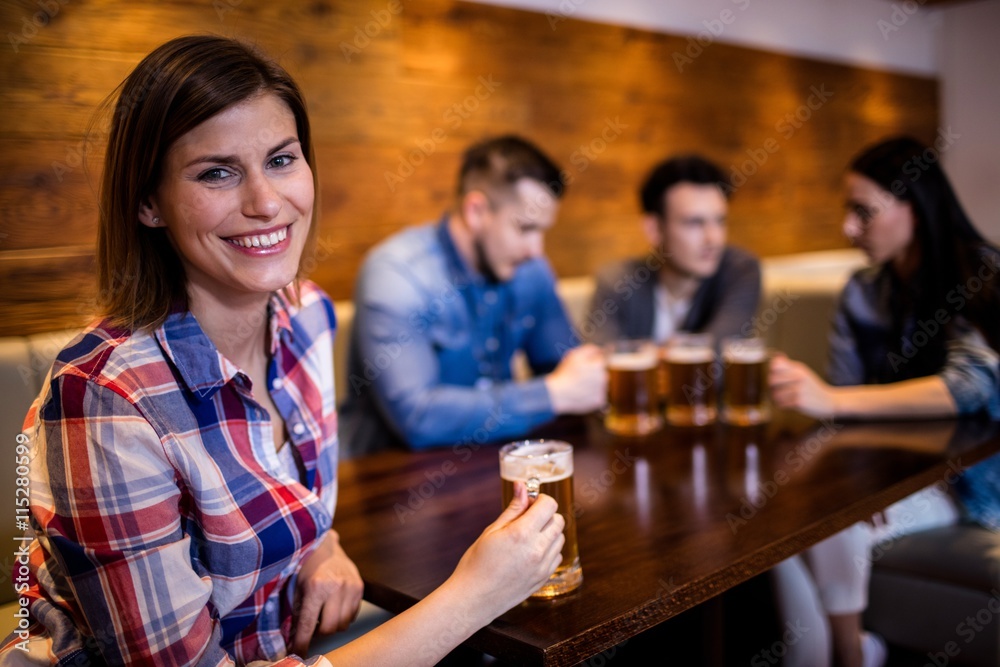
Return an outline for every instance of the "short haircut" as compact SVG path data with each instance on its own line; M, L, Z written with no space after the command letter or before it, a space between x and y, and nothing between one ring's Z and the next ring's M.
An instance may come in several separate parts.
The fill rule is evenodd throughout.
M252 47L232 39L215 36L186 36L167 41L144 58L119 87L114 103L101 187L97 250L98 276L98 306L114 324L130 330L156 327L163 323L173 308L187 305L186 278L181 259L164 236L164 228L149 228L138 221L141 206L158 188L167 151L181 136L222 111L261 94L273 94L287 104L294 117L304 158L313 170L314 191L318 193L316 169L304 99L298 87L286 71ZM311 250L315 233L318 204L314 209L299 272Z
M555 198L560 199L565 192L566 182L562 171L548 156L537 147L523 138L513 135L506 135L485 140L470 146L464 153L458 179L456 193L459 199L474 190L482 190L492 199L503 199L511 196L518 181L526 177L545 185Z
M662 219L665 215L665 195L670 188L680 183L689 183L697 185L713 185L719 187L727 200L732 189L727 178L721 169L713 163L698 155L682 155L664 161L655 166L647 177L640 191L640 202L644 213L654 214Z

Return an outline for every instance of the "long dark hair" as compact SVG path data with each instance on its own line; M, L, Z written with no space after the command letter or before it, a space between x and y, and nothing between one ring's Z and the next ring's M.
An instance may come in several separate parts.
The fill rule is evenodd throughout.
M171 244L163 236L163 229L152 229L138 222L139 204L153 193L159 183L166 153L175 141L196 126L228 108L262 93L273 93L288 105L296 120L298 136L306 162L313 168L314 191L318 193L314 156L304 98L291 76L282 68L249 45L222 36L181 36L160 46L143 59L121 85L114 105L102 180L98 233L98 305L114 324L128 329L155 328L163 322L175 304L187 302L184 268ZM311 249L316 227L316 205L300 267Z
M993 349L1000 350L1000 294L995 279L1000 252L975 229L958 200L950 183L939 163L940 152L908 136L901 136L882 141L863 150L850 164L851 171L866 177L897 199L910 204L915 221L915 236L920 252L919 265L906 293L894 300L894 340L890 342L890 349L898 349L904 319L916 316L916 321L934 321L940 308L948 312L950 325L958 314L978 328ZM915 377L936 373L944 363L946 336L935 336L909 366L907 375Z

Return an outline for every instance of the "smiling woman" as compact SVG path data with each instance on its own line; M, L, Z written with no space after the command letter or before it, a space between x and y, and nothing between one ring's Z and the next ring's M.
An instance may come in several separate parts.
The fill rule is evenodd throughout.
M24 423L23 444L30 444L31 540L30 572L18 603L29 615L0 650L2 664L122 664L223 665L265 661L299 665L313 635L346 629L357 613L363 582L334 531L338 448L332 360L335 317L329 297L299 274L315 230L315 166L304 100L287 72L240 42L207 36L175 38L145 58L123 84L114 107L102 186L98 249L102 315L62 350ZM560 560L562 520L548 496L530 503L522 485L507 510L474 543L450 578L422 602L330 655L340 664L434 664L472 633L526 597L546 580ZM310 664L329 664L317 655Z
M221 244L226 233L234 237L275 233L295 220L298 251L286 254L284 261L297 264L314 237L314 194L317 189L309 121L301 91L283 69L234 42L209 38L184 38L168 43L143 60L121 86L113 111L108 146L108 162L103 175L98 240L100 304L114 322L129 328L161 325L175 304L188 304L190 271L205 272L193 259L211 251L212 241ZM188 258L184 251L195 250L194 238L201 235L202 250ZM232 269L237 254L223 259L223 266ZM294 273L282 284L265 289L263 293L286 286ZM284 225L274 215L289 218ZM220 268L208 272L219 278Z
M169 148L158 187L139 207L139 221L152 228L163 225L184 266L189 304L196 315L224 304L234 304L252 294L266 294L284 287L296 277L299 262L311 225L314 197L313 176L298 139L295 118L288 106L274 94L264 93L226 109L185 134Z

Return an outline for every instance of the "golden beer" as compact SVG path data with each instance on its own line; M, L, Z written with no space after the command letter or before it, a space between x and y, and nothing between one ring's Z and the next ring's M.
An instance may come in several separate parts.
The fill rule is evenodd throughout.
M657 380L657 385L658 405L661 413L665 412L669 390L668 377L668 369L666 360L665 349L661 348L658 351Z
M768 390L769 357L763 339L737 339L723 340L722 358L725 370L722 397L723 420L734 425L750 425L759 424L769 420L771 415L771 409Z
M622 435L633 436L645 435L661 428L664 422L659 409L658 373L658 350L651 342L624 341L607 346L606 354L608 377L608 406L604 420L605 426L610 432Z
M565 519L564 534L565 540L562 550L561 562L547 583L534 593L531 597L549 598L567 593L577 588L583 581L576 532L573 485L573 447L566 442L537 440L512 443L503 446L500 451L500 465L503 507L508 506L514 496L514 481L521 481L528 484L529 493L542 493L553 497L559 506L557 512Z
M680 426L700 426L713 423L717 416L716 382L713 373L718 372L713 366L715 359L710 336L690 335L675 338L669 342L664 352L667 368L667 401L666 416L668 424Z

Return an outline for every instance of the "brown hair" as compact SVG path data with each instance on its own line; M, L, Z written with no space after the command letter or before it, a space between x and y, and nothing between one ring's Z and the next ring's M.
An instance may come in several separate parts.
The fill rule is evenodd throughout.
M480 189L497 198L509 196L518 180L525 178L534 180L546 186L557 199L563 196L566 186L565 174L541 149L524 139L515 135L506 135L484 140L466 149L459 172L456 194L459 200L470 191Z
M314 192L319 192L305 101L297 85L285 70L247 44L217 36L187 36L171 40L147 55L117 89L118 97L113 109L101 187L97 253L98 273L98 306L114 324L128 329L157 328L175 306L187 302L185 275L181 261L162 229L149 228L137 220L141 204L157 189L167 151L177 139L203 122L230 107L262 93L273 93L286 103L295 117L298 135L306 162L313 168ZM315 205L299 275L315 235L317 210Z

